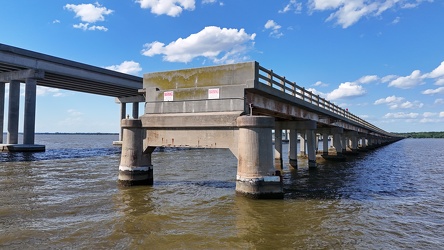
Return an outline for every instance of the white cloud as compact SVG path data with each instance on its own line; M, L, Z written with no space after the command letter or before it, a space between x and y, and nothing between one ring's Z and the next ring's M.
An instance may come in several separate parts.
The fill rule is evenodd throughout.
M58 97L65 96L65 94L61 92L61 90L60 89L52 88L41 86L37 86L36 92L37 96L43 96L50 95L54 97Z
M385 98L379 99L374 102L375 105L384 104L398 103L402 101L403 100L405 99L402 97L397 97L393 95L394 96L390 96Z
M420 0L415 0L409 6L407 1L395 0L367 1L365 0L309 0L308 6L311 11L332 11L331 15L325 21L333 21L344 28L346 28L358 22L361 18L369 16L380 16L384 12L389 9L396 7L397 5L403 8L412 7L412 8L417 6L424 1Z
M142 69L139 63L132 61L125 61L118 65L113 65L105 67L105 68L123 73L137 75Z
M326 99L331 100L332 100L355 97L364 95L366 92L364 88L362 86L352 82L346 82L340 84L339 87L326 95Z
M424 104L418 101L414 101L414 102L407 101L403 102L405 98L401 97L397 97L393 95L385 98L379 99L374 102L375 105L383 104L387 104L388 105L390 109L405 109L422 108Z
M424 112L423 115L423 117L427 118L432 117L438 116L437 115L437 113L429 112Z
M52 22L54 24L62 23L60 21L60 20L57 19Z
M444 118L444 112L440 112L439 115L440 118Z
M157 55L163 55L163 60L170 62L182 62L187 63L198 57L204 57L210 59L215 63L231 63L236 61L246 59L242 57L248 50L247 43L254 40L256 33L249 35L242 29L238 30L234 29L221 28L213 26L209 26L197 33L193 34L186 38L180 38L167 45L157 41L145 44L141 54L151 57Z
M92 31L97 30L104 31L108 31L108 28L107 28L103 26L99 26L93 25L94 26L89 26L89 23L80 23L78 24L74 24L73 27L79 29L86 30L84 31L88 30Z
M418 117L419 115L419 113L409 113L399 112L397 113L386 113L388 114L384 115L384 118L393 119L413 119Z
M400 76L394 75L388 75L383 77L382 76L381 81L382 83L386 83L391 81L399 77Z
M290 0L290 1L283 9L278 11L280 13L285 13L290 11L294 11L296 13L300 13L302 10L302 3L299 3L295 0Z
M320 81L318 81L314 84L313 85L313 86L318 87L325 87L329 85Z
M380 78L379 77L375 75L366 75L368 76L364 76L357 80L357 83L365 84L376 81Z
M159 15L166 15L170 16L175 17L179 16L183 10L189 10L191 11L195 9L195 0L136 0L136 2L140 4L141 8L146 9L151 9L151 13ZM211 0L206 2L212 2Z
M271 30L270 34L268 34L272 37L279 38L284 35L283 34L280 30L281 28L281 26L277 24L274 20L268 20L264 26L266 30Z
M400 22L400 17L396 17L392 22L392 24L396 24Z
M444 94L444 87L440 87L436 89L428 89L422 92L422 94L430 95L437 94Z
M421 108L425 105L424 104L418 101L410 102L409 100L398 105L394 105L390 108L394 109L397 108L406 109Z
M73 4L66 4L63 8L72 11L76 14L76 17L78 17L84 22L90 23L94 23L98 21L103 21L105 20L105 16L110 14L114 11L101 6L97 1L95 4L81 4L77 5Z
M435 85L444 85L444 60L440 65L431 72L423 75L425 76L423 77L430 78L436 79Z
M440 99L436 99L434 103L435 104L444 104L444 99L438 98Z
M403 89L407 89L412 88L423 83L423 77L421 74L420 70L414 70L409 76L399 77L394 80L391 81L388 86L391 87L395 87Z

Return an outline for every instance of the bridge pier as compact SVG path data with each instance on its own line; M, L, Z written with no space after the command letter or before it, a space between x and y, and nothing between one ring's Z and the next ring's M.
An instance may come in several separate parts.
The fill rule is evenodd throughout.
M329 148L328 144L329 136L329 129L328 129L325 128L321 130L322 135L323 139L323 146L322 155L324 156L328 156L328 152Z
M275 122L273 117L261 116L241 116L237 118L237 125L239 130L238 135L238 162L236 182L236 193L255 198L283 198L283 188L280 171L276 171L273 164L272 139L272 130L275 126Z
M0 141L0 151L21 152L32 152L45 151L45 145L35 145L35 127L37 79L42 79L44 72L36 70L23 70L14 72L0 73L0 124L1 122L0 130L1 134ZM23 129L23 143L19 145L19 129L20 97L20 84L24 78L25 80L24 120ZM5 142L3 136L4 112L5 86L5 82L9 82L9 95L8 120L6 144L1 144Z
M283 168L282 149L282 127L280 123L281 122L275 122L275 136L274 140L275 148L274 152L275 156L275 168L278 170L282 170Z
M118 183L123 186L148 185L153 185L153 167L151 163L151 155L155 148L156 147L150 147L144 148L143 141L145 137L146 131L142 126L141 120L137 119L123 119L121 122L121 126L123 130L123 136L121 158L119 168Z
M4 113L5 95L5 87L6 83L4 82L0 82L0 144L2 144L4 139L3 133L4 127Z
M297 168L297 148L298 138L298 134L296 129L290 129L289 142L289 163L293 168Z
M7 144L18 144L18 138L19 116L20 93L20 82L16 80L14 80L9 82L9 96L8 117L8 121L7 140Z

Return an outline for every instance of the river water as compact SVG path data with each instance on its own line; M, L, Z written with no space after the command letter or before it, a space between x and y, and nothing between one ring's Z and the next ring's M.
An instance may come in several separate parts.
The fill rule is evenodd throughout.
M344 163L320 162L317 170L309 172L306 160L300 160L298 169L291 169L285 162L284 171L285 198L281 200L253 200L235 195L236 158L227 150L218 149L168 150L153 153L154 183L152 187L119 188L117 182L120 148L111 145L116 135L36 135L36 143L46 145L47 151L43 153L23 154L0 153L0 249L46 249L50 248L101 249L440 249L444 243L444 139L406 139L376 150L361 154ZM284 152L288 150L288 145L284 144Z

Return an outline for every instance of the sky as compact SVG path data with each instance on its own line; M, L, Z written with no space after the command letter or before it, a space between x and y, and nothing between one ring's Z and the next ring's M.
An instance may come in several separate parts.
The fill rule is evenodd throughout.
M0 28L0 43L139 76L145 73L253 61L331 101L373 124L389 132L444 131L444 0L307 0L107 0L94 1L82 0L47 0L43 1L21 0L5 1L1 3ZM38 87L36 118L36 132L119 132L120 105L116 104L114 98L50 88ZM23 128L23 114L22 110L19 131ZM6 94L5 113L6 117L8 98ZM21 107L23 111L24 89Z

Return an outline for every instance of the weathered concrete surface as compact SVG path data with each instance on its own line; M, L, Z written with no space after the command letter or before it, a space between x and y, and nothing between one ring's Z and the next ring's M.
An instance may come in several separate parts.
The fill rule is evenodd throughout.
M119 174L118 178L119 184L124 186L143 185L153 185L153 167L151 163L151 154L155 148L145 148L143 144L143 140L145 137L145 131L142 127L141 121L136 119L124 119L120 122L123 129L123 140L121 158L119 168Z
M236 119L240 116L241 112L214 112L216 113L172 114L164 114L166 115L156 114L144 115L141 117L142 125L147 131L146 145L153 147L188 147L211 148L228 148L237 158L238 142L238 129Z
M256 198L283 198L283 190L280 172L275 170L273 162L272 143L272 130L274 127L274 118L263 116L240 116L237 120L239 131L238 164L236 182L236 192L243 195Z
M0 152L44 152L45 150L45 145L29 144L0 144Z

